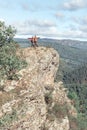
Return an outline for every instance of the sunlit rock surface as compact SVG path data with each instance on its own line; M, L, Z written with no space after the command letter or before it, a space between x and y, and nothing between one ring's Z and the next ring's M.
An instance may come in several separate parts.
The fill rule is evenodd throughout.
M28 48L21 49L17 51L17 55L26 60L28 66L17 73L19 76L19 80L15 81L16 80L10 81L11 80L4 81L3 79L2 84L4 87L4 91L2 92L1 90L0 95L1 99L0 100L0 117L1 121L0 130L69 130L70 126L69 122L68 115L65 113L60 112L58 116L55 115L57 111L55 107L53 107L57 105L61 106L66 104L68 106L67 109L68 113L69 113L73 116L77 116L76 111L72 105L71 106L71 101L67 98L67 94L62 82L56 83L54 81L59 64L59 56L56 50L52 49L54 48L39 47L35 48L32 47ZM54 110L55 112L52 111Z

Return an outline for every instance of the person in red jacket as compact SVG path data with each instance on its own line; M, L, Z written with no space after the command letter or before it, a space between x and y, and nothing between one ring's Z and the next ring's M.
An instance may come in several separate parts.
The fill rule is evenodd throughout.
M35 34L35 36L31 38L27 38L31 41L31 46L36 47L38 47L37 40L38 42L38 38Z
M37 38L35 34L34 39L34 44L37 48L38 47L37 43L38 39L38 36Z
M34 37L30 38L27 38L30 40L31 44L31 46L35 47L34 46Z

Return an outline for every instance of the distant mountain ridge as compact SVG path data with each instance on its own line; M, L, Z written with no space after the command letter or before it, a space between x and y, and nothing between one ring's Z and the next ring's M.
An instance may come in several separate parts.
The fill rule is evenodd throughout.
M62 45L65 45L78 48L81 49L87 49L87 41L74 40L68 39L60 39L62 40L48 38L41 38L37 41L40 42L46 42L50 43L48 42L52 43L53 42L58 43ZM28 39L18 38L13 39L18 42L23 41L29 42Z

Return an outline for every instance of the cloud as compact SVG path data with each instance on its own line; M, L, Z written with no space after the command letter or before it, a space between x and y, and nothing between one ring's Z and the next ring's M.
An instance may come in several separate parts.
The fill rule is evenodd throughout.
M0 0L0 8L8 8L9 6L7 5L9 5L6 1L2 1L2 3Z
M82 26L78 28L80 29L79 30L83 32L83 33L87 33L87 26ZM87 36L86 35L86 37L87 37Z
M28 10L30 9L29 5L25 3L23 4L21 4L22 9L27 11Z
M60 12L56 12L58 13L55 13L54 17L55 15L55 17L60 19L64 18L64 14Z
M73 11L87 7L87 1L85 0L72 0L65 2L63 5L63 9Z
M34 12L38 11L39 7L38 9L36 4L31 4L21 3L20 5L23 10L26 11L31 11L32 12L33 11Z
M87 26L87 16L78 17L80 16L76 17L78 16L75 16L71 17L71 19L72 23L76 25L77 27L80 26Z
M87 16L79 17L73 16L75 17L71 17L72 22L77 26L77 25L80 26L84 26L82 27L87 26Z
M82 25L84 24L78 24L78 26L74 23L72 23L68 25L63 27L63 30L60 29L57 24L53 22L48 20L42 20L44 21L40 20L33 19L31 20L25 20L24 22L20 21L22 22L16 22L12 25L17 29L17 35L15 35L22 38L26 37L27 39L29 36L36 35L46 37L56 38L60 38L63 39L61 38L76 39L81 39L79 40L84 39L82 40L86 39L87 41L87 26L86 24Z
M42 20L31 20L24 22L27 23L29 25L40 27L47 27L48 28L49 27L56 26L56 24L50 21L46 20L40 21Z
M66 39L70 39L83 40L87 40L87 32L83 32L80 30L72 30L68 29L68 30L61 32L60 37Z
M80 31L80 33L79 37L82 38L86 38L87 40L87 16L82 16L84 17L74 17L72 18L73 22L73 26L69 27L69 28L75 32L78 31L79 33ZM77 35L77 33L74 34ZM76 31L75 31L75 30L76 30Z
M1 23L2 22L6 22L5 21L3 18L0 18Z
M82 20L81 23L83 24L79 24L79 29L82 33L86 33L86 38L87 36L87 17L84 18L80 20Z
M48 36L53 36L51 35L55 36L57 33L57 31L56 24L51 21L46 20L40 21L42 20L27 20L22 23L23 22L16 22L12 25L16 27L14 28L17 28L17 35L35 35L35 34L39 35Z
M35 1L31 1L30 3L28 2L21 2L20 4L21 8L25 11L32 11L30 12L34 11L32 12L42 11L43 9L43 11L47 10L47 5L41 4L44 3L37 0L37 2Z
M71 16L72 23L73 21L76 25L77 22L78 25L81 21L81 19L79 17L75 16L73 16L72 18Z
M15 3L13 4L14 3L10 0L6 1L2 0L4 1L0 1L0 8L5 9L10 9L8 10L15 8Z
M82 21L83 25L87 25L87 16L85 16L81 19L80 20Z

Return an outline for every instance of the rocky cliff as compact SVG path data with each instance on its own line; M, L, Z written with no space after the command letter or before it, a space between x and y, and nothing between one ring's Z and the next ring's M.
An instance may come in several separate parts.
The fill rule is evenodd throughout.
M39 47L35 48L31 47L29 48L21 49L17 51L17 55L26 60L28 66L17 73L19 76L19 80L15 81L16 80L5 80L7 81L2 80L0 84L4 88L3 91L0 91L0 130L70 130L70 124L69 117L70 115L76 117L76 111L72 105L71 101L68 99L67 94L67 90L63 88L63 84L61 81L57 83L53 82L59 65L59 56L57 52L52 48Z

